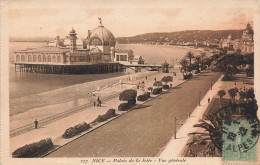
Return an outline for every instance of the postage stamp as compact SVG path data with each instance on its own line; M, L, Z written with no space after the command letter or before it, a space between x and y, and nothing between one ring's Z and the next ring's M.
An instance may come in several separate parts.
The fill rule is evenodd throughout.
M259 136L259 125L258 121L254 120L232 120L228 119L223 121L223 160L226 161L249 161L253 162L257 161L257 144Z

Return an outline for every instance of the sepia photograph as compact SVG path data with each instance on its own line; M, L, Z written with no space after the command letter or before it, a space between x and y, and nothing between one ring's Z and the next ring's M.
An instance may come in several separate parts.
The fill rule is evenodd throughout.
M1 103L1 155L1 164L8 164L209 164L260 164L259 123L259 65L259 49L260 9L258 0L243 1L239 0L217 1L208 2L204 0L196 1L187 0L182 2L166 0L159 1L155 0L147 1L65 0L56 1L46 0L1 0L1 7Z

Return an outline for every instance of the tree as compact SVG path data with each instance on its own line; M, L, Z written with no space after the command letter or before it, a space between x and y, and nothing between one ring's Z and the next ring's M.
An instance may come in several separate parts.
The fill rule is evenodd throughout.
M133 102L131 101L136 101L137 91L133 89L129 89L125 90L119 94L119 100L123 101L127 101L129 103Z
M226 94L225 90L219 90L217 94L220 98L219 97L220 105L220 109L222 106L222 99L225 94L226 96Z
M186 58L183 58L179 63L181 66L180 70L181 68L181 72L185 73L185 75L187 75L188 67L188 60L187 62Z
M239 100L240 104L244 102L244 100L246 97L246 92L242 91L240 91L239 94Z
M232 88L228 90L229 95L232 103L233 105L235 102L235 98L238 92L238 88Z
M153 86L157 86L158 87L163 85L161 81L155 81L153 85Z
M173 81L173 77L171 76L165 76L160 80L166 84L169 82L172 82Z
M204 65L206 54L205 52L201 52L200 55L201 59L202 67L204 67Z
M189 66L191 66L191 62L194 57L195 59L194 54L194 53L190 51L188 51L186 55L186 56L189 60Z
M255 99L254 89L252 88L250 88L246 93L246 97L248 100L252 100Z
M191 135L198 135L203 137L200 139L195 139L191 142L186 145L191 145L195 143L201 143L207 141L211 141L218 150L220 154L222 151L222 146L223 142L222 137L222 121L220 117L219 119L219 115L211 114L213 115L205 115L205 116L207 120L199 120L200 123L194 125L193 127L203 128L205 130L202 132L193 132L188 134Z
M201 63L202 65L202 60L201 56L196 56L195 59L195 67L194 68L198 71L199 71L200 65Z

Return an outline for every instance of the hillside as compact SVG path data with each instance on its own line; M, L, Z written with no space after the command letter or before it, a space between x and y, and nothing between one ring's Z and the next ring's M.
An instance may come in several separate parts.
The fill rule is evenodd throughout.
M149 33L138 35L131 37L121 37L116 39L118 43L134 43L153 42L160 42L171 41L172 43L183 42L193 42L195 41L200 42L208 40L208 41L212 42L216 42L222 38L227 38L230 33L234 39L239 38L241 38L243 30L223 30L219 31L203 30L188 30L190 31L186 31L159 33Z

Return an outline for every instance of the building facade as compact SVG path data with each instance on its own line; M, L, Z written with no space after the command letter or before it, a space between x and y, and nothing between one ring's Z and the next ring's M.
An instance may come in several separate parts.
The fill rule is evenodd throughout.
M35 68L46 68L42 70L48 70L48 71L57 69L61 72L65 68L72 70L77 70L78 68L82 68L85 64L86 66L95 65L101 66L101 70L105 69L114 70L119 67L119 63L115 63L115 39L113 34L107 29L103 25L100 18L99 26L88 32L86 39L83 39L81 43L77 43L79 40L76 31L72 28L67 38L62 40L58 35L55 39L55 42L46 44L46 46L37 48L31 48L24 50L15 51L14 54L15 58L14 65L22 67L22 70L35 70ZM69 44L65 42L67 40L69 40ZM67 67L61 67L65 65ZM74 68L77 67L77 69Z
M222 48L230 48L235 50L240 50L242 54L251 53L255 52L254 51L254 38L253 40L254 33L252 28L250 24L248 22L246 29L244 30L242 35L241 38L233 40L231 33L226 39L221 39L219 43L219 47Z

